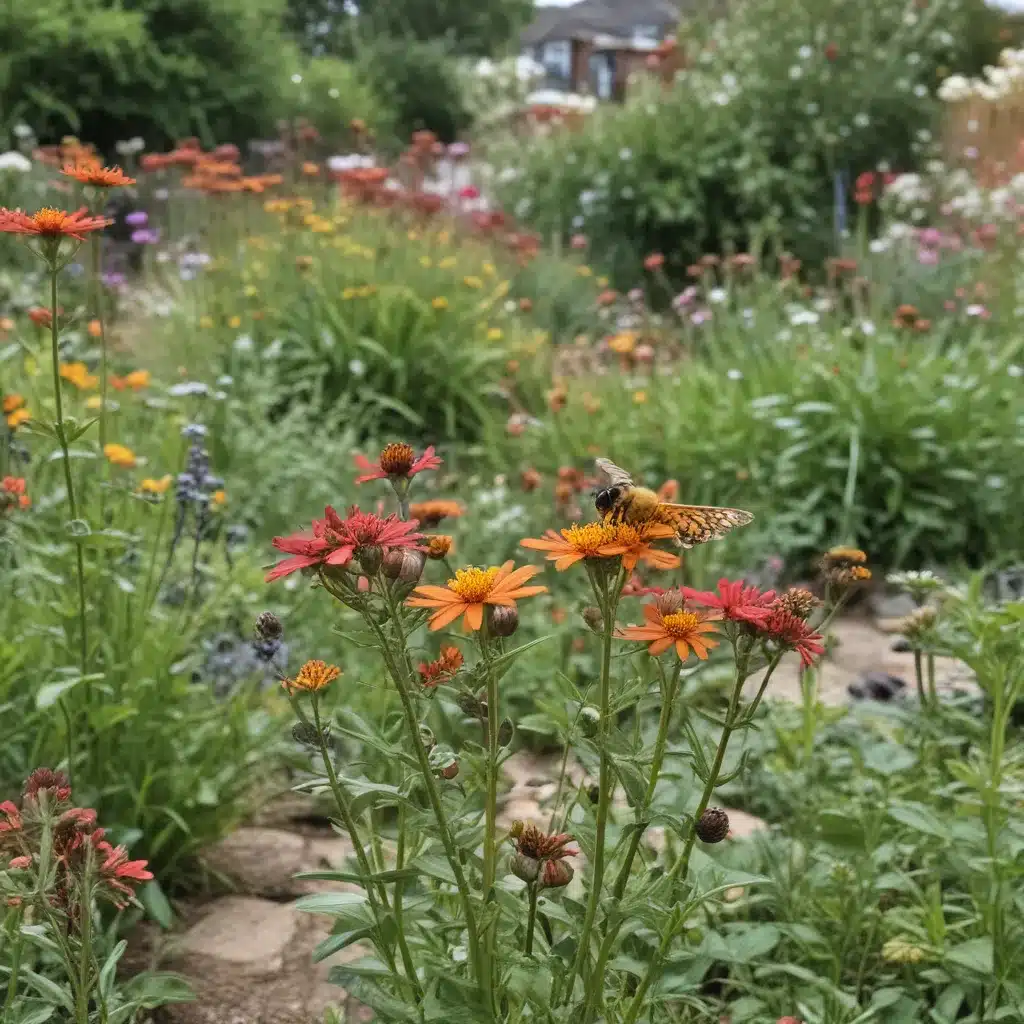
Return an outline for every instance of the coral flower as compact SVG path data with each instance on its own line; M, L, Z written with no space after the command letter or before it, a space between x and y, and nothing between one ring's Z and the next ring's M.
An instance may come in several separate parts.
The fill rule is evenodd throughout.
M457 518L462 516L464 511L463 506L457 501L436 499L417 503L412 503L409 508L409 513L412 519L418 520L423 527L434 528L445 518Z
M454 646L446 646L441 648L440 657L428 663L421 663L418 668L418 673L424 688L433 688L453 678L463 664L463 655L459 648Z
M644 267L649 271L653 271L659 269L664 265L665 259L664 255L656 252L647 256L644 261Z
M517 600L546 592L545 586L522 586L541 570L536 566L524 566L513 571L513 561L508 561L501 566L485 569L473 567L457 570L455 578L448 580L447 587L424 585L418 587L406 602L409 606L434 609L429 625L431 630L440 630L463 615L466 630L479 630L483 624L484 605L500 605L515 608Z
M104 454L111 464L124 468L133 468L137 463L136 456L130 448L116 443L109 443L104 446Z
M70 165L65 165L61 173L84 184L104 188L132 185L136 183L136 179L126 176L119 166L110 168L101 166L98 161L86 161Z
M30 507L32 501L26 492L26 479L6 475L0 482L0 511L6 506L12 506L16 504L23 509Z
M725 619L744 622L756 625L764 625L771 613L771 608L776 596L774 590L763 593L753 586L747 586L741 581L730 581L723 578L718 581L718 593L697 591L686 587L681 588L684 597L704 606L721 610Z
M0 803L0 837L3 833L19 831L22 826L22 821L19 810L12 801L8 800Z
M152 880L154 876L147 868L147 861L143 860L129 861L127 851L123 846L111 847L109 843L100 841L95 844L98 853L105 857L99 867L100 882L107 887L109 895L116 906L124 907L126 898L134 897L134 885Z
M789 649L796 651L800 656L804 666L809 667L813 664L815 657L824 654L823 636L815 632L808 623L783 607L777 607L762 627L763 633L766 637Z
M590 558L612 557L626 553L626 546L618 542L618 529L614 526L598 522L582 525L575 524L571 527L560 531L547 530L542 538L526 538L519 543L524 548L546 552L546 560L555 562L556 571L563 571L583 559Z
M31 215L26 214L19 210L11 210L0 206L0 233L10 233L40 236L50 239L67 237L83 242L87 233L103 229L113 222L101 216L89 216L87 208L83 207L74 213L70 213L52 208L44 208Z
M435 469L442 464L442 460L436 456L434 446L428 447L418 458L413 448L406 443L390 443L383 449L377 462L373 463L360 453L355 456L356 467L364 473L356 479L357 484L384 478L407 479L423 471Z
M347 565L360 547L378 547L386 551L395 548L417 548L423 534L416 532L418 524L414 521L402 521L393 515L386 518L362 512L356 507L349 509L347 518L342 520L333 507L327 506L323 520L314 520L311 533L301 533L285 537L275 537L272 546L293 557L285 559L266 574L265 581L270 582L304 568L322 564L337 566Z
M336 666L327 664L321 660L310 660L303 665L294 679L286 679L282 685L290 692L301 690L307 692L318 692L327 686L341 675L341 670Z
M648 652L653 656L660 655L674 646L680 660L687 660L691 650L700 660L707 660L708 649L718 646L718 642L707 638L705 634L718 632L708 620L706 613L681 610L665 614L654 604L648 604L642 609L647 625L625 627L617 634L626 639L649 642Z

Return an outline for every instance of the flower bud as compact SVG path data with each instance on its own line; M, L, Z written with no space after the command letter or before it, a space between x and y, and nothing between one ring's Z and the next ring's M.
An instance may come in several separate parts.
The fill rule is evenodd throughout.
M255 631L257 636L262 640L275 640L280 638L283 634L283 626L279 618L273 612L265 611L258 616L255 621Z
M509 836L514 839L518 839L523 834L525 827L525 823L519 819L513 821L509 831Z
M564 887L570 883L574 875L574 871L571 865L563 859L549 860L544 863L542 883L545 888L553 888Z
M358 554L359 563L364 572L369 576L374 576L380 570L384 557L382 549L377 545L360 548Z
M457 761L454 760L441 770L442 777L447 780L451 780L458 776L459 772L459 765Z
M432 730L424 724L420 724L419 731L421 742L428 753L435 747L436 741Z
M595 606L588 606L583 609L581 614L586 625L595 633L599 635L603 635L604 627L604 618L600 609Z
M427 556L433 560L441 560L448 556L452 549L453 545L453 538L448 535L435 535L427 538Z
M705 843L712 844L720 842L727 837L729 830L729 821L727 813L722 808L707 808L702 814L696 825L696 835Z
M320 735L314 725L309 722L297 722L292 729L292 737L297 743L313 747L319 746L320 742ZM324 729L324 740L328 739L328 729Z
M505 718L500 725L497 738L499 747L506 747L511 743L514 732L513 722L509 718Z
M521 853L515 853L509 859L509 869L516 877L529 884L534 883L539 876L541 867L540 861Z
M510 606L494 605L489 605L487 610L488 624L488 629L491 634L500 637L509 637L515 633L519 624L519 617L516 608Z
M406 584L412 584L418 582L422 574L425 563L425 553L409 549L391 549L384 557L380 569L387 578Z
M580 727L584 736L589 737L593 737L598 731L600 720L600 712L598 708L589 705L585 705L580 709L579 718Z

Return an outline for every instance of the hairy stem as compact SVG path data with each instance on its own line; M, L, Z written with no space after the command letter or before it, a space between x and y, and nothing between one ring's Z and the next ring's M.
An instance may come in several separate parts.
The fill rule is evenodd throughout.
M527 928L524 952L528 956L532 955L536 920L538 892L536 883L532 883L529 888L529 903Z

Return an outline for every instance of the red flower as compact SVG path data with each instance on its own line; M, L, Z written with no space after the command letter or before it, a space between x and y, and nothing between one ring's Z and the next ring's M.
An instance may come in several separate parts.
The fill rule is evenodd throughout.
M23 794L26 801L36 802L40 791L47 791L57 804L69 801L71 794L71 787L64 773L46 768L38 768L33 771L26 781Z
M665 259L664 255L660 253L652 253L645 258L644 263L644 267L649 271L653 271L659 269L664 265Z
M775 608L763 626L763 635L783 646L799 653L804 666L811 667L816 656L824 655L823 636L815 631L803 620L791 612L781 608Z
M378 479L388 478L407 479L423 471L435 469L442 464L442 460L435 455L435 448L431 445L417 458L411 446L403 443L391 443L383 449L377 462L373 463L362 454L356 454L355 459L356 467L364 473L355 482L359 484Z
M839 51L837 44L833 42L829 42L824 49L824 54L827 60L831 62L837 58Z
M710 592L701 592L685 587L681 588L682 593L686 599L694 601L705 606L720 609L727 620L744 622L756 625L763 625L771 614L771 606L775 599L775 591L770 591L763 593L753 586L747 586L741 581L730 581L723 578L718 581L718 593Z
M267 573L265 581L270 582L304 568L322 564L341 566L348 563L360 547L379 547L385 550L396 548L419 548L417 543L423 535L415 531L418 525L415 520L403 521L392 515L384 519L374 514L360 512L357 506L348 510L348 518L342 520L333 507L329 506L325 510L325 519L313 521L312 532L274 538L273 547L293 557L284 560Z
M480 198L480 193L479 189L471 185L467 185L460 189L458 194L461 199L470 200L474 200Z
M0 833L19 831L22 826L22 822L19 810L15 804L9 800L0 803Z
M104 858L99 867L100 881L108 887L108 894L117 907L124 906L126 901L121 897L134 897L134 884L151 880L155 877L147 868L147 861L143 860L129 861L126 849L122 846L114 847L102 840L95 844L96 852Z
M463 655L457 646L445 646L441 650L440 656L432 662L419 664L418 671L424 688L433 688L453 678L463 664Z
M30 216L19 210L11 210L0 206L0 232L41 236L52 239L63 237L69 237L83 242L87 233L104 228L114 222L104 217L89 216L87 208L83 207L74 213L70 213L51 208L43 208Z
M135 179L127 176L118 165L111 168L103 167L95 159L64 165L61 174L75 179L84 184L105 188L137 184Z

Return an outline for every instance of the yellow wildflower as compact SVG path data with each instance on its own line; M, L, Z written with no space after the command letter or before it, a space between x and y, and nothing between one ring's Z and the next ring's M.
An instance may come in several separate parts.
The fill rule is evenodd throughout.
M139 492L143 494L158 495L165 493L169 488L172 482L172 476L168 474L158 479L150 478L144 478L139 485Z
M203 329L210 329L214 326L214 322L213 318L207 315L202 315L199 320L199 327Z
M431 305L436 310L443 310L448 308L449 304L448 300L442 296L438 296L433 299Z
M104 454L111 464L124 468L133 468L137 463L136 456L130 448L116 443L109 443L104 446Z

